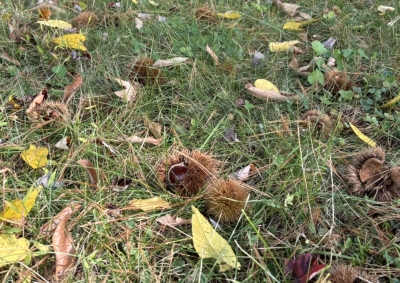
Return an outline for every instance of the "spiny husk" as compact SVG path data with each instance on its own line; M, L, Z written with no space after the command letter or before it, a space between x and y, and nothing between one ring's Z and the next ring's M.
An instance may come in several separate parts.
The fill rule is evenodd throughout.
M225 180L219 180L216 182L210 183L205 192L205 197L207 209L208 213L217 221L224 223L234 223L238 221L242 213L242 209L246 209L246 201L249 195L249 191L244 187L242 183L231 179Z
M334 69L330 70L324 74L325 81L324 88L333 94L337 94L340 90L346 90L346 91L351 89L353 85L353 83L348 77L346 73L338 71L338 70L334 68Z
M329 279L331 283L359 283L364 282L366 279L370 282L379 283L380 281L378 277L376 276L370 275L365 272L355 268L354 267L341 264L336 264L338 265L333 265L330 269L330 275Z
M327 137L330 135L333 129L333 124L329 116L320 112L319 110L309 110L302 115L302 119L301 124L306 124L315 129L315 133L322 136Z
M69 121L70 119L70 114L68 109L66 105L62 103L53 101L45 101L39 106L30 113L28 115L32 120L36 120L53 121Z
M172 189L176 194L187 197L196 195L212 180L218 177L222 164L221 162L213 157L211 153L203 153L197 150L189 151L185 149L180 152L175 152L174 154L164 157L157 167L157 174L160 181L166 186ZM174 184L169 183L169 179L168 172L171 167L182 162L188 167L188 171L182 181Z
M385 151L381 148L372 148L360 152L354 159L351 165L348 166L345 176L349 183L350 189L352 193L362 196L367 195L375 198L375 200L383 202L389 202L400 197L400 167L391 168L388 166L383 165L385 158ZM381 166L374 167L369 165L369 163L377 163Z
M78 15L78 16L71 20L71 23L73 27L81 28L84 27L92 27L99 23L100 21L99 19L94 13L90 12L83 12Z

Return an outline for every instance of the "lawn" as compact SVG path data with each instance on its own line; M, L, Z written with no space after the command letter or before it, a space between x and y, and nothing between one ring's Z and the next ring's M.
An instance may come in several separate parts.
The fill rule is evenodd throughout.
M400 95L400 3L396 1L290 1L300 6L297 10L278 1L161 1L137 0L112 3L104 0L43 2L1 0L0 44L2 48L0 59L0 168L2 175L0 227L0 282L332 282L400 282L399 213L400 209L400 108L394 99ZM58 21L50 28L51 20L60 20L73 25L65 30ZM168 60L167 66L155 67L156 60ZM206 254L199 246L211 248ZM233 254L227 256L228 244Z

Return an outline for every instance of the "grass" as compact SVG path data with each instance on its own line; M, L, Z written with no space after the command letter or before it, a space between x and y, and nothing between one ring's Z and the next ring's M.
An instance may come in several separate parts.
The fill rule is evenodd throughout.
M359 267L382 277L383 282L400 282L400 270L398 236L398 200L385 204L349 194L346 183L336 174L356 152L367 147L349 128L348 122L357 113L357 126L386 150L388 163L399 165L399 108L381 109L376 107L395 97L399 91L400 55L399 22L388 28L387 23L398 15L399 5L396 1L335 1L337 9L322 1L296 1L303 11L315 17L334 9L338 14L335 20L318 22L306 28L307 39L300 39L298 33L281 29L288 17L275 6L263 3L260 12L253 2L225 1L162 1L156 7L144 0L135 5L130 1L122 2L119 10L107 10L107 0L88 2L88 10L99 16L125 14L94 27L82 29L91 60L72 60L68 50L56 49L50 39L63 33L37 24L37 10L28 11L28 2L4 0L1 5L2 16L9 12L16 27L26 26L35 36L35 42L17 44L9 41L7 23L1 23L0 43L5 51L22 65L18 66L6 60L0 61L0 85L2 104L0 138L8 142L0 148L1 168L10 168L16 175L7 174L3 186L4 198L9 201L21 197L44 173L43 169L31 169L20 157L21 149L33 144L49 148L49 162L45 169L56 173L56 179L71 182L67 187L42 190L22 232L16 235L51 246L51 237L42 238L39 228L65 207L75 202L83 207L71 217L69 226L76 250L75 273L64 282L287 282L283 269L285 261L310 252L318 255L327 264L343 263ZM171 150L184 148L210 151L225 164L222 173L224 177L252 162L261 172L247 182L254 187L250 199L251 209L234 225L225 225L219 232L230 243L243 267L220 274L214 260L201 260L193 248L191 226L163 227L154 220L167 213L189 219L192 205L206 212L202 198L184 199L163 188L157 178L155 165ZM290 53L273 53L268 50L268 41L300 40L305 54L296 55L302 63L313 58L312 39L326 40L330 35L338 41L334 48L349 55L342 67L356 83L353 98L347 99L324 90L312 91L306 79L295 74L288 65L294 55ZM50 88L50 99L56 100L62 97L64 87L72 81L76 73L82 73L85 81L70 103L71 120L64 124L55 123L39 128L25 114L27 104L17 110L6 107L9 95L21 99L37 94L44 88ZM112 93L122 88L112 78L128 79L127 64L133 57L144 55L156 59L191 57L194 63L163 70L165 77L175 83L168 85L146 85L133 103L126 103ZM35 281L48 282L54 280L55 253L34 256L28 264L17 263L0 268L2 282L19 282L24 274L30 274ZM266 103L245 92L243 83L265 77L282 89L302 96L300 102ZM312 108L334 116L335 129L327 138L315 136L312 129L298 125L301 114ZM157 196L174 205L170 210L145 212L125 210L117 217L110 217L104 210L111 205L124 208L133 198L144 199ZM160 146L117 142L118 137L150 134L143 117L163 125L163 140ZM241 20L222 20L214 24L195 20L195 10L201 6L220 12L230 9L243 13ZM86 170L76 163L81 159L89 159L99 173L98 189L91 188ZM234 67L231 75L217 67L205 49L207 44L225 61ZM123 178L133 180L132 186L127 191L115 192L109 189L110 181ZM67 1L58 1L67 13L53 12L51 19L70 20L77 15L65 6ZM266 55L260 68L251 67L250 48ZM142 31L135 29L134 18L137 12L150 13L153 18L145 20ZM234 126L240 143L221 142L224 131ZM105 101L102 108L85 109L83 98L100 98ZM66 135L72 137L70 150L57 149L53 145ZM118 151L113 158L105 147L89 141L95 137L107 142ZM396 11L379 16L377 5L393 5ZM234 107L237 98L245 98L252 107ZM65 76L60 76L51 69L60 64L67 69ZM156 21L158 14L168 17L165 23ZM379 216L371 214L371 209L380 209ZM1 223L0 229L6 231L10 226ZM284 203L293 195L293 204ZM179 9L175 12L169 11L175 4ZM6 144L14 144L20 148L13 149Z

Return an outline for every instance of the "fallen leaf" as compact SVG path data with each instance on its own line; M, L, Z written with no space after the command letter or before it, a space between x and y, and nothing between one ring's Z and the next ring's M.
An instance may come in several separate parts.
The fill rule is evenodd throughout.
M46 89L43 89L33 100L26 111L27 115L31 118L34 118L34 113L38 106L39 107L41 105L48 96L48 93Z
M70 149L71 139L69 136L66 136L64 137L55 144L54 147L61 149L67 150Z
M76 203L66 207L55 216L49 221L40 227L40 233L46 236L54 232L57 227L64 218L69 218L72 214L73 212L77 211L82 207L81 205Z
M169 214L165 215L156 219L157 222L163 225L170 226L178 226L187 224L191 223L191 221L186 219L180 218L181 217L174 218Z
M322 43L322 44L326 49L331 50L332 50L333 47L336 42L336 39L332 37L329 37L327 40Z
M378 107L379 108L388 108L394 105L399 101L400 101L400 91L396 97L392 99L388 102Z
M216 23L217 21L218 20L214 18L215 14L215 13L207 9L203 8L200 8L196 10L195 15L196 19L199 20L205 21L211 23Z
M294 17L296 15L298 7L299 9L300 7L300 6L295 4L287 3L282 3L281 1L277 0L273 0L273 3L277 5L287 14L292 17Z
M46 188L58 188L62 187L66 185L66 183L60 182L54 182L55 174L57 172L48 172L48 173L42 176L36 180L35 184L38 186L42 186Z
M149 0L149 3L154 6L158 6L159 4L151 0Z
M216 66L220 65L218 56L215 53L208 45L207 43L206 48L207 51L214 60L214 62Z
M280 52L289 50L292 47L300 41L296 40L292 40L294 41L278 42L270 42L269 44L269 48L271 52Z
M139 13L137 14L138 18L147 19L151 18L151 15L146 13Z
M21 66L21 63L15 59L10 56L6 51L3 51L0 56L0 58L1 58L17 66Z
M78 16L71 20L72 25L76 28L89 27L95 26L100 20L99 19L94 13L90 12L82 12L84 13L80 13Z
M78 4L82 10L83 10L87 9L87 4L83 2L79 1L78 0Z
M246 166L245 167L240 169L232 174L232 177L236 178L241 181L245 181L247 180L249 176L251 171L254 170L255 166L252 164L250 164Z
M47 20L43 21L38 21L39 24L51 27L63 29L71 29L72 27L72 25L64 21L58 20Z
M114 191L119 192L124 191L129 188L128 187L132 185L133 181L129 179L124 179L124 178L116 181L112 181L110 188Z
M64 90L64 94L62 102L65 104L69 104L68 103L78 89L82 86L83 82L83 80L82 75L78 73L75 77L72 83L66 86Z
M376 147L377 146L376 142L371 139L365 135L355 126L349 122L349 124L352 129L357 136L363 141L372 147Z
M31 254L29 247L29 241L24 238L18 238L18 240L14 234L0 234L0 267L15 263L23 260Z
M92 162L86 159L82 159L76 162L87 170L90 180L91 184L95 185L99 184L98 183L97 171L95 170L93 165Z
M98 138L97 138L93 140L95 143L103 146L108 149L111 155L114 156L117 154L117 151L111 146L105 142Z
M228 11L224 13L216 13L215 16L228 19L237 19L242 17L238 12L232 11Z
M241 141L237 138L237 134L234 131L234 127L232 127L228 129L224 132L224 137L226 141L231 142L239 142Z
M153 137L148 137L142 138L135 135L134 136L128 137L127 136L126 141L133 143L137 143L140 144L145 143L149 143L155 145L160 145L162 141L162 138L156 139Z
M43 9L39 10L39 20L41 20L46 21L50 19L51 14L51 10L48 8Z
M174 66L179 65L186 62L189 58L185 57L177 57L173 58L165 60L157 60L153 65L153 67L157 68Z
M159 197L152 197L154 198L146 199L135 199L131 200L129 204L125 209L130 209L135 210L137 209L145 211L156 210L165 209L170 208L170 204Z
M231 247L226 240L219 235L213 228L204 216L192 205L192 232L194 247L200 258L214 258L219 265L220 272L223 272L233 268L240 269L241 266L236 257Z
M158 123L151 121L145 116L143 118L145 127L147 127L153 135L155 138L160 139L162 136L162 126Z
M34 205L36 201L38 195L42 188L42 186L35 188L30 188L22 200L20 199L13 200L12 202L6 202L6 204L3 211L0 215L0 219L7 220L14 222L21 223L21 220L25 219Z
M59 217L59 222L56 227L54 233L52 237L52 244L56 258L56 267L55 276L57 281L61 279L63 275L64 275L74 266L76 250L75 250L72 237L69 232L68 225L68 220L72 213L72 208L67 209L67 208L62 211L62 215L58 215Z
M23 107L21 106L25 103L23 101L16 98L12 95L10 95L8 99L7 104L8 108L10 108L14 110L18 110L19 109Z
M86 38L84 35L80 34L68 34L55 38L51 39L53 40L51 41L59 46L67 48L80 50L85 52L87 49L84 45L85 40L86 42Z
M271 82L265 79L257 79L254 84L255 87L260 89L272 91L279 93L279 89Z
M283 28L284 30L299 31L304 31L304 27L310 24L320 20L321 19L313 19L309 20L300 22L288 22L284 24Z
M143 26L143 21L136 17L135 18L135 25L136 29L140 30Z
M254 96L267 101L270 102L280 102L299 99L300 98L296 95L291 95L285 96L277 92L265 90L260 89L255 87L250 83L245 83L245 87L248 92Z
M132 0L133 3L137 5L138 4L137 0Z
M315 276L322 271L325 266L325 264L318 263L319 256L311 254L312 253L308 253L294 260L289 260L285 265L284 270L286 274L291 273L292 278L294 283L306 283Z
M125 81L118 78L114 78L120 85L126 88L125 90L118 91L114 92L117 96L129 102L134 101L138 92L140 85L139 83L133 82L133 86L129 81Z
M157 16L157 21L160 22L166 22L167 20L168 19L164 16Z
M34 145L30 145L30 148L26 150L21 153L21 158L29 165L34 169L40 168L46 166L47 162L48 149L43 147L36 148L36 146Z
M382 12L380 13L378 14L380 15L385 15L386 12L394 11L395 9L394 7L383 5L379 5L381 6L377 6L379 7L377 8L379 12Z

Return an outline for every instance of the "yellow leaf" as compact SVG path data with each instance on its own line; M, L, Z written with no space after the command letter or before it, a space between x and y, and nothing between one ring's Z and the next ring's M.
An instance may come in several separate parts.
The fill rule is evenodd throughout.
M79 7L83 10L87 9L87 4L83 2L79 1L78 3Z
M20 220L26 217L35 204L37 197L39 193L42 188L42 186L38 186L40 187L29 189L25 196L21 201L21 199L17 199L11 202L10 204L8 201L3 211L0 215L0 219L15 220Z
M158 197L153 197L155 198L145 199L132 199L128 207L125 208L129 209L140 209L144 211L146 211L160 209L170 208L170 207L169 203Z
M398 96L394 98L388 102L378 107L381 108L388 108L392 106L397 102L400 101L400 92L399 92Z
M137 0L132 0L133 3L137 5L138 4Z
M29 149L22 152L21 154L21 158L29 165L34 169L40 168L45 166L47 163L47 161L48 149L43 147L41 148L36 148L36 146L32 145L31 144Z
M68 34L63 36L52 39L52 42L59 45L60 46L68 48L80 50L85 52L88 49L84 46L85 45L82 43L86 41L86 37L84 35L80 34Z
M275 52L287 51L290 48L294 45L300 42L297 40L292 40L294 41L278 42L271 42L269 43L269 47L270 51Z
M230 19L237 19L242 17L239 13L232 11L228 11L224 13L220 13L214 14L218 17L220 17Z
M72 27L72 25L64 21L58 20L47 20L45 21L38 21L39 24L51 27L59 28L64 29L71 29Z
M377 146L376 142L371 139L365 135L356 127L353 124L349 123L352 129L359 138L366 143L372 147L376 147Z
M149 0L149 3L154 6L158 6L159 4L151 0Z
M226 240L219 235L213 228L203 215L192 205L192 229L193 241L195 249L198 254L201 258L212 258L216 259L220 267L220 272L223 272L232 268L240 269L241 266L236 257L231 247Z
M268 90L273 91L279 93L279 89L271 82L267 80L263 79L259 79L255 81L254 86L257 88L264 90Z
M26 257L30 255L29 244L28 240L24 238L18 238L18 240L14 234L2 234L0 237L0 267L20 261L24 260Z
M309 20L301 22L288 22L284 24L283 28L284 30L299 31L303 31L305 26L306 26L312 23L321 20L319 19L313 19Z

